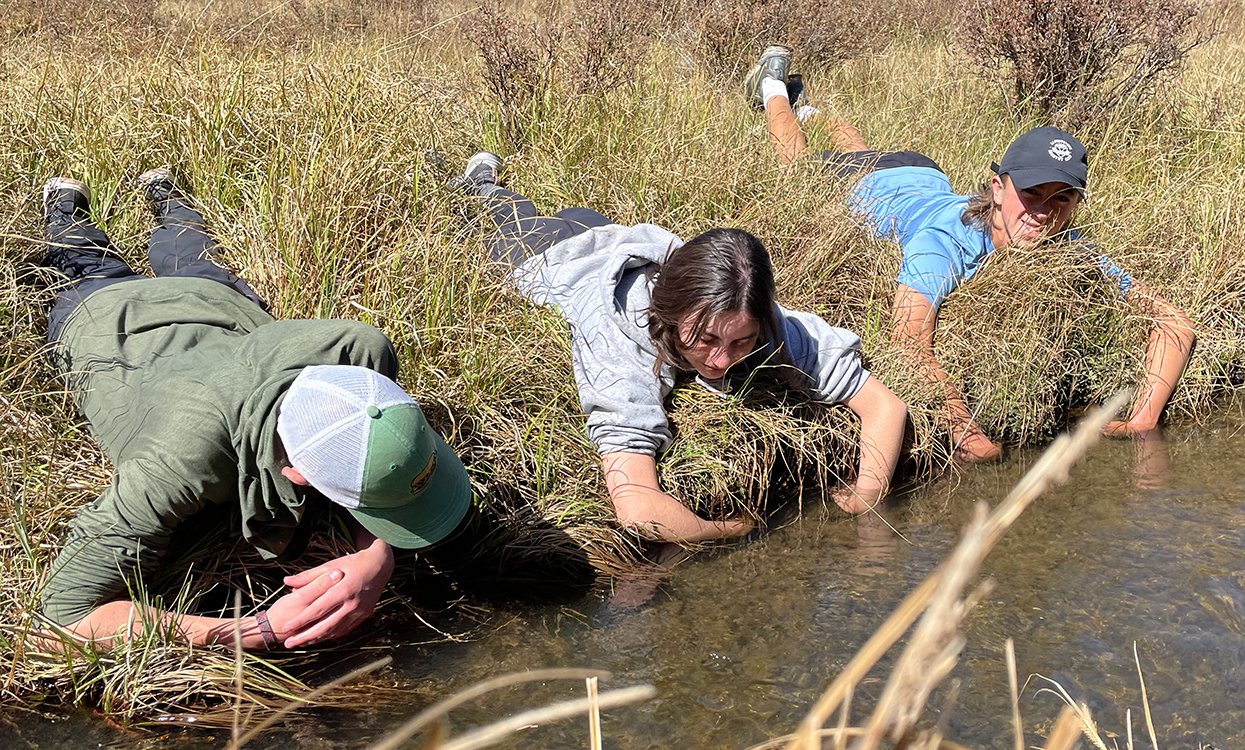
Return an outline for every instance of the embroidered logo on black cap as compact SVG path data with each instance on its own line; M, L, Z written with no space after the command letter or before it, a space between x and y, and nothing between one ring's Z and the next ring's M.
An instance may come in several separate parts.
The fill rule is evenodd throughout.
M1050 142L1050 146L1048 153L1052 158L1062 162L1071 161L1073 154L1072 146L1066 140L1060 139L1056 139Z
M425 466L410 483L410 491L412 495L417 497L422 494L427 487L436 471L437 458L437 454L434 452Z

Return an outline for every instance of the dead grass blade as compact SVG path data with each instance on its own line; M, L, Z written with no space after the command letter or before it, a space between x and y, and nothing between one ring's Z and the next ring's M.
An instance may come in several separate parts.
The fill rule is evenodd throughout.
M600 708L598 696L598 678L593 677L586 679L586 685L589 703L589 742L590 750L602 750L602 742Z
M1061 684L1043 676L1037 675L1051 686L1039 689L1038 694L1046 692L1056 695L1065 703L1064 713L1071 712L1080 723L1082 734L1099 750L1108 750L1107 746L1101 737L1088 706L1084 703L1075 701Z
M1076 711L1070 706L1066 706L1061 712L1055 725L1044 746L1044 750L1072 750L1082 733L1081 728L1081 721Z
M370 746L369 750L394 750L430 723L444 716L454 709L491 691L523 683L550 680L608 678L610 673L599 670L577 669L545 669L504 675L473 685L438 702L416 715L378 742Z
M579 715L588 710L593 703L590 699L585 698L556 703L546 707L523 712L464 735L441 746L438 750L474 750L492 745L529 725L553 722ZM597 700L599 708L610 708L648 700L656 695L656 689L648 685L641 685L607 692L599 695Z
M1023 511L1052 484L1066 480L1069 468L1100 436L1101 428L1127 403L1128 394L1122 392L1084 419L1074 434L1059 437L990 515L981 503L958 546L947 559L910 594L858 652L801 723L788 750L817 750L817 734L828 718L879 659L924 612L926 614L893 671L859 747L875 748L885 730L897 738L909 729L922 708L930 690L954 665L963 641L957 630L960 621L976 600L976 594L961 595L986 556Z
M1019 707L1019 692L1014 640L1009 637L1006 642L1005 651L1006 664L1009 688L1009 694L1011 701L1011 712L1014 736L1014 750L1024 750L1024 730Z
M1147 690L1141 666L1136 642L1133 643L1134 656L1142 698L1142 705L1147 729L1153 750L1159 750L1156 734L1152 719L1148 698Z

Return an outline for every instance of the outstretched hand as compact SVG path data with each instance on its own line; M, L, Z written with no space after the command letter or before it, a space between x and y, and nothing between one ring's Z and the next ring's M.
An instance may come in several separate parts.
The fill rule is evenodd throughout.
M1109 422L1103 427L1102 434L1106 437L1116 439L1125 439L1137 436L1146 436L1154 431L1155 426L1138 424L1133 421L1114 420Z
M998 461L1002 456L1002 449L1000 445L990 440L974 421L958 429L952 429L952 436L953 458L957 461L963 463L977 463Z
M394 557L390 547L379 541L364 549L283 579L294 590L280 599L267 612L276 635L286 648L296 648L342 637L350 632L371 615L393 571Z

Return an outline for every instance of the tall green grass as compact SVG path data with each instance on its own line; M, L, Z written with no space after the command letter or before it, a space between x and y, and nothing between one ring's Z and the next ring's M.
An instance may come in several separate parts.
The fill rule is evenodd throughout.
M634 558L634 541L614 528L594 450L584 436L562 323L554 313L530 307L484 266L480 228L443 184L473 151L511 146L505 179L548 211L584 204L626 223L652 221L688 237L717 224L744 227L763 239L777 260L781 301L862 333L871 370L913 406L909 474L919 479L947 467L935 393L912 377L889 341L888 306L900 254L894 245L865 239L840 204L847 186L814 171L781 169L737 91L690 49L695 28L676 17L635 41L645 47L622 85L601 91L579 90L572 75L553 79L538 107L526 108L519 141L487 90L474 43L475 7L450 1L409 10L399 3L163 3L150 7L108 0L52 11L44 3L18 2L0 25L0 324L0 514L0 562L6 695L92 703L124 718L221 706L233 700L231 655L170 645L159 633L111 656L78 650L63 658L23 648L42 574L70 517L106 484L111 473L42 355L48 275L31 267L39 255L39 184L56 173L86 179L94 190L94 214L139 268L150 220L131 182L145 168L171 162L201 202L225 249L224 260L257 288L281 317L352 317L372 322L393 337L402 361L402 380L468 465L479 498L515 525L506 543L538 558L546 544L582 546L598 570L617 570ZM1093 149L1093 199L1081 216L1105 251L1192 315L1199 327L1199 345L1169 412L1194 420L1241 381L1242 361L1245 117L1235 103L1245 71L1240 37L1224 37L1197 52L1179 85L1085 134ZM1016 444L1045 440L1076 409L1138 378L1144 321L1131 318L1105 285L1055 250L1001 256L944 308L937 348L952 375L961 378L986 430ZM1002 90L967 74L963 59L940 39L901 34L879 53L833 66L801 66L816 104L858 123L878 148L916 148L936 158L966 192L987 176L987 165L1028 122L1006 109ZM679 435L661 471L675 494L706 513L764 513L775 474L784 496L841 477L854 464L855 426L845 409L795 403L725 401L684 390L671 405ZM300 671L278 659L247 661L248 701L293 689ZM236 567L210 579L240 586ZM178 680L187 668L198 669L203 682Z

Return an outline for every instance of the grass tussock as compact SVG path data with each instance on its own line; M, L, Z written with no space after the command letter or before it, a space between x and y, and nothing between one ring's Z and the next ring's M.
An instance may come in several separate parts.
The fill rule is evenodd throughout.
M231 654L173 646L160 632L109 655L79 649L57 658L24 647L42 576L69 518L107 484L112 470L77 418L43 354L48 277L30 266L39 255L38 187L49 175L68 174L91 183L96 217L138 268L150 222L131 181L148 166L174 163L221 238L225 262L253 283L281 317L352 317L378 325L395 340L404 382L469 467L479 503L493 514L488 556L431 563L464 581L518 568L617 571L635 560L636 542L613 526L595 453L584 436L562 323L554 313L531 308L483 267L479 227L469 223L443 182L480 146L506 151L509 183L548 210L586 204L626 224L652 220L687 238L716 224L744 227L763 239L775 257L783 304L814 311L861 334L871 370L912 406L909 475L918 479L946 468L948 451L936 415L939 396L914 378L889 340L889 303L900 255L894 245L864 239L840 205L847 186L809 171L780 169L736 89L730 68L747 64L752 37L716 44L677 7L639 25L643 2L617 3L615 16L575 16L575 4L545 9L536 27L532 7L317 1L294 3L66 3L59 7L18 0L0 26L0 401L0 604L5 625L0 691L16 700L90 702L123 719L218 709L237 699ZM1100 247L1194 317L1200 341L1170 410L1177 418L1196 418L1242 381L1245 266L1240 260L1245 118L1235 103L1245 72L1240 35L1226 35L1192 52L1180 84L1096 124L1085 136L1094 149L1094 198L1082 216ZM986 431L1015 443L1046 439L1074 412L1138 378L1144 329L1077 260L1054 250L1000 257L943 309L938 348L951 374L963 383ZM858 123L877 148L914 148L932 155L966 192L987 176L986 166L1029 121L1009 107L1000 88L965 74L959 52L896 21L866 49L800 59L814 103ZM672 402L677 439L660 471L672 492L707 515L766 514L769 504L845 476L855 462L856 426L847 410L766 398L724 399L685 389ZM478 30L505 22L515 39L572 38L574 54L533 58L533 84L508 100L496 84L519 63L490 58ZM192 593L245 591L251 603L263 602L280 577L255 585L256 567L228 546L200 561ZM298 655L246 660L243 700L261 709L314 676ZM186 579L180 570L155 585L175 596ZM394 597L385 609L406 617L417 603ZM576 60L596 71L589 87Z

